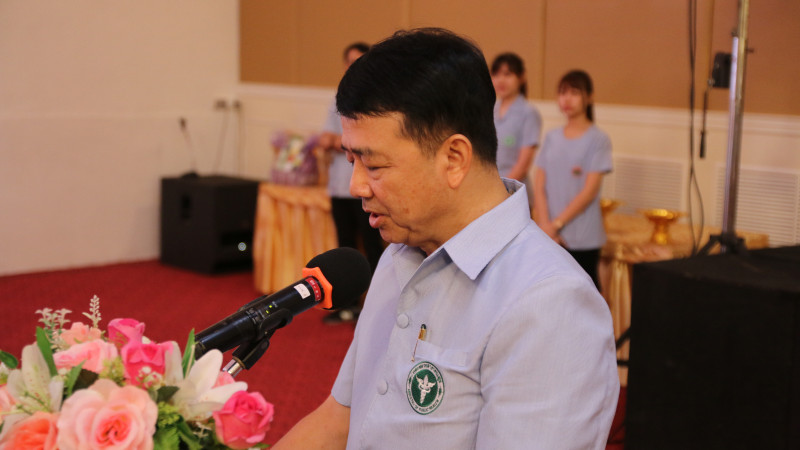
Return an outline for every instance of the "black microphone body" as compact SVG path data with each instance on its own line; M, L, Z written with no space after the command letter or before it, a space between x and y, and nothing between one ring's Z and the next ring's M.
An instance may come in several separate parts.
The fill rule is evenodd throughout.
M238 311L199 333L195 336L195 356L198 357L212 349L217 349L223 352L244 344L251 344L270 337L273 331L288 324L295 316L317 305L326 309L335 309L347 307L357 302L360 296L368 287L371 276L370 265L361 253L352 248L340 247L321 254L311 259L303 271L304 278L275 293L259 297L243 306Z
M245 305L235 313L197 334L195 352L197 357L214 348L224 352L246 342L254 341L266 335L269 331L280 328L288 324L294 316L311 308L321 301L324 294L319 281L314 277L306 277L273 294L259 297Z

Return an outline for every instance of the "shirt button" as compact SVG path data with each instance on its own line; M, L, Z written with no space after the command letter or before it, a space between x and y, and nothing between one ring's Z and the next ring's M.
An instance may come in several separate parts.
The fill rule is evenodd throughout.
M377 392L381 395L385 395L388 390L388 382L385 380L380 380L377 385Z
M401 328L406 328L409 324L410 320L408 316L405 314L401 314L397 316L397 325Z

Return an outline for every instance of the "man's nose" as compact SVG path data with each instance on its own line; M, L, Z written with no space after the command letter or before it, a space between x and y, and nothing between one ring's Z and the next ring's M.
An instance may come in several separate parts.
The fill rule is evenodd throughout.
M371 191L368 184L366 169L360 161L356 159L353 165L353 171L351 177L349 190L352 196L362 198L367 198L371 197Z

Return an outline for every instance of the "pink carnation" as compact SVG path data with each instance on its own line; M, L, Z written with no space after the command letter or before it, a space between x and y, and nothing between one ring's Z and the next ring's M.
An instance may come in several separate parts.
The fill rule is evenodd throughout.
M109 361L118 357L118 353L117 349L113 344L100 340L93 340L87 342L74 345L65 350L54 353L53 358L58 369L75 367L84 361L83 368L94 372L99 373L103 370L105 361Z
M56 449L56 442L58 431L56 426L56 422L58 418L57 414L41 411L37 411L32 415L16 423L5 435L0 445L1 449L28 450L51 450Z
M249 393L245 391L238 391L232 395L221 409L213 413L216 427L215 431L218 439L224 444L234 449L247 449L263 441L266 433L269 429L273 418L274 409L273 405L267 402L260 393Z
M57 423L59 431L57 442L60 449L99 448L152 449L158 409L145 390L132 386L120 387L108 379L99 379L90 388L79 390L65 400Z
M113 343L120 349L129 342L141 342L144 334L145 324L134 319L126 318L117 318L109 322L108 329L108 340Z
M173 347L172 342L166 342L158 344L154 343L145 344L141 342L131 341L122 348L122 359L125 371L126 379L133 384L140 386L147 387L157 380L148 376L152 374L159 374L159 379L165 374L167 357L168 353L172 351Z
M100 339L102 334L101 330L93 327L90 327L80 322L73 322L70 329L61 331L60 335L61 339L69 346L95 340Z

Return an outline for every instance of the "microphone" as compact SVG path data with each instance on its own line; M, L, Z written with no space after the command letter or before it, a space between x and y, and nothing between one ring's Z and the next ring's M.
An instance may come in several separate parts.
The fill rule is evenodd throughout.
M302 272L304 278L273 294L262 296L246 304L234 313L196 335L195 356L199 357L210 349L217 349L224 352L245 343L256 342L291 322L294 316L315 306L325 309L338 309L356 304L361 294L368 288L371 277L371 267L362 254L353 248L341 247L323 253L311 259Z

